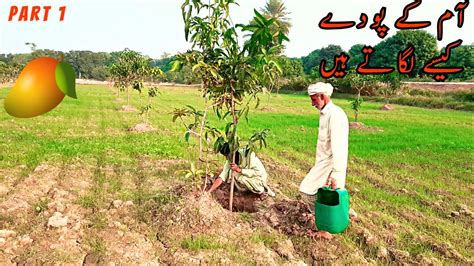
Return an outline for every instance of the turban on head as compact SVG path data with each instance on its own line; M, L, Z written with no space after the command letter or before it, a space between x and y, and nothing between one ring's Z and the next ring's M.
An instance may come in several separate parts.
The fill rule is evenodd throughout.
M308 93L310 96L316 94L324 94L330 97L332 94L334 89L332 85L328 83L319 82L315 84L311 84L308 88Z

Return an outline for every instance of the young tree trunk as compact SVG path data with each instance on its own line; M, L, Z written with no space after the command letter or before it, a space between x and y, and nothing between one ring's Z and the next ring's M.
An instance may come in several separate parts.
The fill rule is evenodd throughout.
M233 138L234 143L237 137L236 135L237 133L237 126L238 122L235 111L235 102L233 94L233 90L232 88L231 105L231 111L233 119L233 125L234 125L232 137L234 137ZM234 186L235 184L235 176L234 171L231 171L231 183L230 194L229 205L229 209L232 213L233 207ZM235 151L231 150L233 152L232 161L234 164L236 161L236 153L239 150Z
M127 97L127 106L130 106L130 95L129 88L128 85L126 89Z
M150 104L150 97L148 94L147 101L145 117L145 123L148 124L149 124L149 120Z
M267 100L266 108L269 108L270 105L271 93L269 92L268 91Z
M201 164L202 153L203 147L203 140L202 142L203 137L204 127L206 125L207 113L208 109L209 111L209 97L205 91L206 99L205 97L204 108L204 112L201 123L201 128L199 132L199 153L198 168L200 168ZM206 171L205 175L206 175L204 182L204 186L202 190L203 192L206 191L207 181L209 174L209 157L208 159L209 150L208 152L209 144L206 139L205 141L206 145L206 158L204 158L204 161L206 165Z
M358 122L358 118L360 105L361 91L362 90L358 90L357 101L358 105L357 103L357 110L355 110L355 122Z
M206 141L205 164L206 169L205 172L205 181L202 192L205 192L207 187L207 185L209 174L209 163L208 158L209 152L208 150L209 144L206 139Z
M209 107L208 100L209 102L209 97L206 90L206 92L204 92L205 96L205 102L204 111L200 126L199 139L199 152L198 168L200 168L203 150L203 134L206 121L207 117L208 107Z

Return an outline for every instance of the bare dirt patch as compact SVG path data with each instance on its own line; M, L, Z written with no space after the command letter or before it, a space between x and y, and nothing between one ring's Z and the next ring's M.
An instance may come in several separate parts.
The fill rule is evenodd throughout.
M259 111L263 112L267 112L271 113L276 111L275 108L268 106L266 106L259 109Z
M58 166L43 164L36 168L34 172L17 185L0 205L1 216L0 227L13 233L2 234L1 241L0 264L16 263L21 264L52 264L56 263L85 264L99 264L116 263L123 264L146 263L159 263L160 251L160 245L150 239L150 227L138 220L136 214L139 209L131 200L118 204L110 203L109 208L104 208L94 202L104 199L90 196L91 191L96 190L97 174L103 178L108 183L107 175L113 174L112 168L107 172L105 167L98 170L91 167L78 164L72 162L66 165ZM103 174L96 171L104 171Z
M261 214L261 220L276 229L288 235L299 236L306 236L308 231L315 229L314 218L314 214L312 205L302 200L284 200L274 204L270 208Z
M120 112L130 113L131 112L138 112L138 108L137 110L136 108L132 106L124 105L117 109Z
M386 111L390 111L394 109L395 108L391 105L389 104L385 104L379 109Z
M17 185L0 205L2 215L12 218L11 222L3 223L1 227L17 232L18 237L6 240L4 247L3 261L21 263L39 264L60 261L71 263L77 263L82 262L82 255L80 243L82 236L81 223L83 219L82 210L75 202L81 190L87 187L89 175L73 165L61 166L42 164L35 169L30 175Z
M140 123L128 129L129 132L139 133L150 132L157 130L150 125L151 124L144 123Z
M375 127L371 127L364 124L360 122L350 122L349 124L349 128L353 130L371 131L374 131L383 132L383 129Z

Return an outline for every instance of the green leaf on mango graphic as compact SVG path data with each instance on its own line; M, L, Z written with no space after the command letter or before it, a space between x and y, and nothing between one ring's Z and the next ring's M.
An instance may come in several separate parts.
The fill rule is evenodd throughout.
M63 99L66 94L73 98L77 98L75 88L75 73L72 67L68 64L49 57L41 57L35 59L28 63L19 76L13 88L6 97L4 105L8 114L18 118L29 118L41 115L50 111L56 107Z
M77 97L75 87L75 72L72 66L64 62L60 62L57 66L55 71L56 75L56 81L59 88L64 94L70 97L77 99Z

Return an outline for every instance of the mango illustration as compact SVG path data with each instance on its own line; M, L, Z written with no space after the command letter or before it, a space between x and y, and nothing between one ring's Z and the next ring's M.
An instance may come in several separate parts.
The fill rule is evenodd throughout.
M72 67L68 64L49 57L41 57L30 61L22 71L17 80L14 86L5 99L4 106L7 113L14 117L23 118L35 117L48 112L55 108L63 99L66 94L73 98L77 98L75 90L75 73Z

